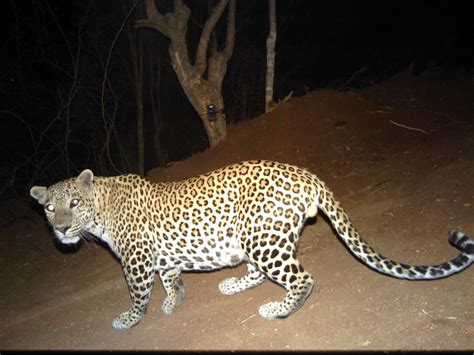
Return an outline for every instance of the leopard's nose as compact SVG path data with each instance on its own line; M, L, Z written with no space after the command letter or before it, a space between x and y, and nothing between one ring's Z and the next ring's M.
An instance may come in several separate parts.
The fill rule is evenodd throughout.
M64 226L60 226L58 227L57 225L56 229L61 232L61 233L66 234L66 233L71 227L70 225L66 225Z

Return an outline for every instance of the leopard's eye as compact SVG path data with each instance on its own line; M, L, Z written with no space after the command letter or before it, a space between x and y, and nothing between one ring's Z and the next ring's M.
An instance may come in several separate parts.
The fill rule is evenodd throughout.
M70 208L72 208L76 207L79 203L80 202L79 199L72 199L70 202Z
M55 209L53 205L51 204L47 204L45 207L45 209L49 212L54 212Z

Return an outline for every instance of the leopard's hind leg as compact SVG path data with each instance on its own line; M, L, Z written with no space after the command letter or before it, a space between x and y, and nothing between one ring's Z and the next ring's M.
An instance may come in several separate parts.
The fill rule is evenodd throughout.
M265 248L264 253L255 258L254 254L250 254L252 261L260 271L273 281L285 288L287 292L284 298L279 301L273 301L263 305L259 309L259 313L263 318L270 319L284 318L297 311L303 304L312 291L314 280L311 274L306 271L296 257L296 246L294 242L296 238L294 233L290 233L289 237L275 235L271 237Z
M225 279L219 283L219 289L221 293L226 295L230 295L258 286L266 280L266 276L261 272L253 265L251 263L247 263L247 274L243 277L239 278L233 277Z

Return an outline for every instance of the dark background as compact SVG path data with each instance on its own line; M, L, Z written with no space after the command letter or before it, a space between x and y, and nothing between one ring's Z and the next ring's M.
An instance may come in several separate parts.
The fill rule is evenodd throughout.
M24 196L33 183L48 184L75 174L87 167L99 174L105 175L137 170L137 150L135 100L131 78L130 42L126 30L135 33L133 22L140 17L142 2L138 4L126 23L123 32L119 30L135 1L117 0L86 1L82 0L56 1L11 0L1 2L2 32L0 86L0 198ZM283 99L291 90L298 96L319 88L356 89L381 81L407 68L415 75L421 75L430 65L472 76L473 54L473 29L470 2L454 1L308 1L277 0L277 32L275 85L274 100ZM159 33L150 29L140 29L149 71L155 73L145 79L145 93L153 87L156 102L145 98L145 170L184 158L208 147L207 138L200 119L186 98L171 67L168 52L169 40ZM265 43L268 32L268 4L267 0L251 1L237 0L235 47L223 85L228 125L263 114L264 108L264 86L266 55ZM188 44L192 58L208 11L208 1L184 1L193 10L188 26ZM226 11L217 26L220 45L225 35ZM157 1L161 10L172 9L172 1ZM160 123L159 132L151 118L151 110L156 110ZM102 105L102 90L105 66L110 56ZM107 129L112 121L115 129L107 142Z

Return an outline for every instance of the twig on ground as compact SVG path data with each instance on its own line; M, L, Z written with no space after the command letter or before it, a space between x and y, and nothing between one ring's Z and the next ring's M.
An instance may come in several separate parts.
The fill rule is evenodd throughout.
M411 130L418 131L425 134L431 134L431 133L425 130L418 128L412 127L398 123L392 120L390 120L390 124L391 123L397 126Z
M240 322L240 324L242 324L246 322L252 318L256 316L256 314L254 314L245 319Z
M378 110L369 111L371 110L365 112L368 112L366 113L373 114L388 114L393 113L392 111Z

